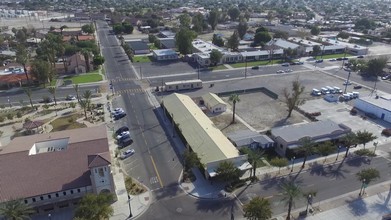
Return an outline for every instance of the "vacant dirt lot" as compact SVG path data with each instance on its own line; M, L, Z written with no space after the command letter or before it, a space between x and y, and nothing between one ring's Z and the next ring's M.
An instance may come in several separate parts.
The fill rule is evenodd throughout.
M245 125L243 125L240 121L236 120L235 124L231 124L232 118L232 113L230 112L224 112L224 113L216 115L208 115L213 122L216 126L219 129L225 134L227 134L238 130L242 130L247 129Z

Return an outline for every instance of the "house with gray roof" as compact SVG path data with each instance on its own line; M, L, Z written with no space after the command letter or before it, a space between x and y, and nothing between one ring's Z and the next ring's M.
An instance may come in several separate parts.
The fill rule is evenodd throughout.
M248 147L253 149L260 148L265 149L270 148L274 146L274 141L266 135L261 134L255 131L247 130L240 130L228 134L227 136L228 138L235 146L239 148L244 147Z
M337 140L343 137L351 131L349 127L343 124L338 124L330 120L326 120L324 121L320 121L303 124L297 124L284 126L271 129L271 138L276 142L275 151L282 156L291 155L293 154L293 150L300 147L300 140L305 137L309 137L312 141L317 142L332 141Z

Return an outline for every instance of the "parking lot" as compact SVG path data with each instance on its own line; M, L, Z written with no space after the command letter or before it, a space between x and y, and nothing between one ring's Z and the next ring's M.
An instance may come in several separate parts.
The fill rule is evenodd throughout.
M143 77L160 76L181 73L190 73L195 72L198 70L197 69L193 67L186 62L178 61L164 61L162 62L157 62L137 63L133 63L134 66L138 72L140 71L140 67L141 67L141 71L143 75Z

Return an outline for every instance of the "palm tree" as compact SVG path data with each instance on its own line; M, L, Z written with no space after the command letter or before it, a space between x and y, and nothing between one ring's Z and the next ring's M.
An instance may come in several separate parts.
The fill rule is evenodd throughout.
M252 177L255 177L256 175L257 162L261 159L265 152L264 151L259 149L254 149L244 148L242 149L247 149L243 152L248 155L248 160L251 164L253 168ZM250 176L251 178L251 175Z
M364 149L365 149L365 145L369 142L375 140L377 137L372 133L365 130L363 131L357 131L356 135L357 137L358 144L363 144Z
M222 180L230 183L238 179L240 175L240 171L232 162L228 161L225 161L221 162L215 171L216 172L216 176Z
M237 102L240 102L240 99L238 94L231 94L229 98L229 102L230 100L233 104L233 113L232 124L236 123L235 122L235 119L236 105Z
M55 103L55 105L57 105L56 98L56 87L54 86L52 86L48 88L49 93L53 96L53 99Z
M84 100L80 100L79 103L82 108L83 108L85 116L85 119L88 119L87 114L87 107L88 105L86 101Z
M313 154L315 150L314 145L315 147L315 144L311 139L310 137L304 137L299 140L300 142L300 149L304 154L304 158L302 166L303 169L304 167L308 157L309 156Z
M244 205L243 209L244 213L244 217L245 217L249 220L266 220L271 218L272 214L271 206L269 200L265 199L258 196L252 199L249 203Z
M5 203L1 206L0 207L0 216L4 216L6 218L4 219L17 220L26 220L31 218L29 216L35 212L32 208L20 200L12 200Z
M87 107L86 105L87 109L91 111L90 107L91 101L92 92L90 90L86 90L85 92L84 90L83 97L87 105Z
M299 186L292 181L288 181L290 182L285 182L281 185L282 193L282 201L284 201L287 206L288 204L288 209L287 220L290 220L292 206L294 206L294 200L302 197L302 192Z
M80 102L79 89L79 85L78 84L74 84L73 86L76 93L76 95L78 102Z
M357 136L355 133L351 132L346 135L346 136L342 138L342 143L343 141L344 145L346 148L345 159L348 155L349 149L354 146L354 147L357 146L358 143Z
M18 45L17 47L16 54L16 61L21 64L23 65L24 71L27 81L28 84L30 84L30 80L27 72L26 65L28 63L30 54L29 53L26 48L22 45Z
M81 52L83 55L85 59L86 65L86 71L89 72L90 72L90 50L87 48L83 48L81 51Z
M97 194L88 194L83 197L80 202L78 207L75 212L75 218L87 220L101 220L108 219L112 216L114 212L112 207L110 205L112 202L114 198L113 194L107 193L101 193Z
M29 88L25 88L24 91L27 96L28 96L31 106L32 109L34 109L34 107L31 96L32 96L31 89Z

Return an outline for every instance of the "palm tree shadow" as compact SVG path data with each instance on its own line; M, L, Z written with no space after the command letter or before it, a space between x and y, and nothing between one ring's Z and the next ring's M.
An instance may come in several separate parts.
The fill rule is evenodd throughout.
M285 181L286 177L281 177L276 176L266 179L265 180L260 182L260 185L264 186L262 188L266 190L274 187L274 188L278 186L280 183Z
M346 178L344 174L349 173L349 171L345 169L342 169L343 165L343 163L340 163L337 167L336 166L334 170L332 165L326 173L325 175L330 177L333 178L339 179L344 178Z
M391 206L390 202L391 196L391 185L390 183L390 188L388 193L387 196L383 196L382 194L378 194L378 202L377 202L370 207L375 210L378 213L386 214L391 213Z
M365 215L368 211L367 205L366 204L362 197L355 199L355 198L350 200L346 200L346 203L348 203L348 207L349 207L351 213L355 216L360 216Z
M356 158L348 159L346 162L346 164L350 166L359 167L364 164L368 164L370 162L366 159L368 158L360 157L354 157Z
M322 176L326 174L326 172L324 168L323 164L319 164L318 162L314 162L309 165L310 169L310 175L313 175Z
M211 212L212 213L217 216L223 216L227 218L225 219L228 219L236 212L241 210L233 203L235 203L235 199L217 200L216 200L197 199L196 204L195 202L197 210L207 213Z

